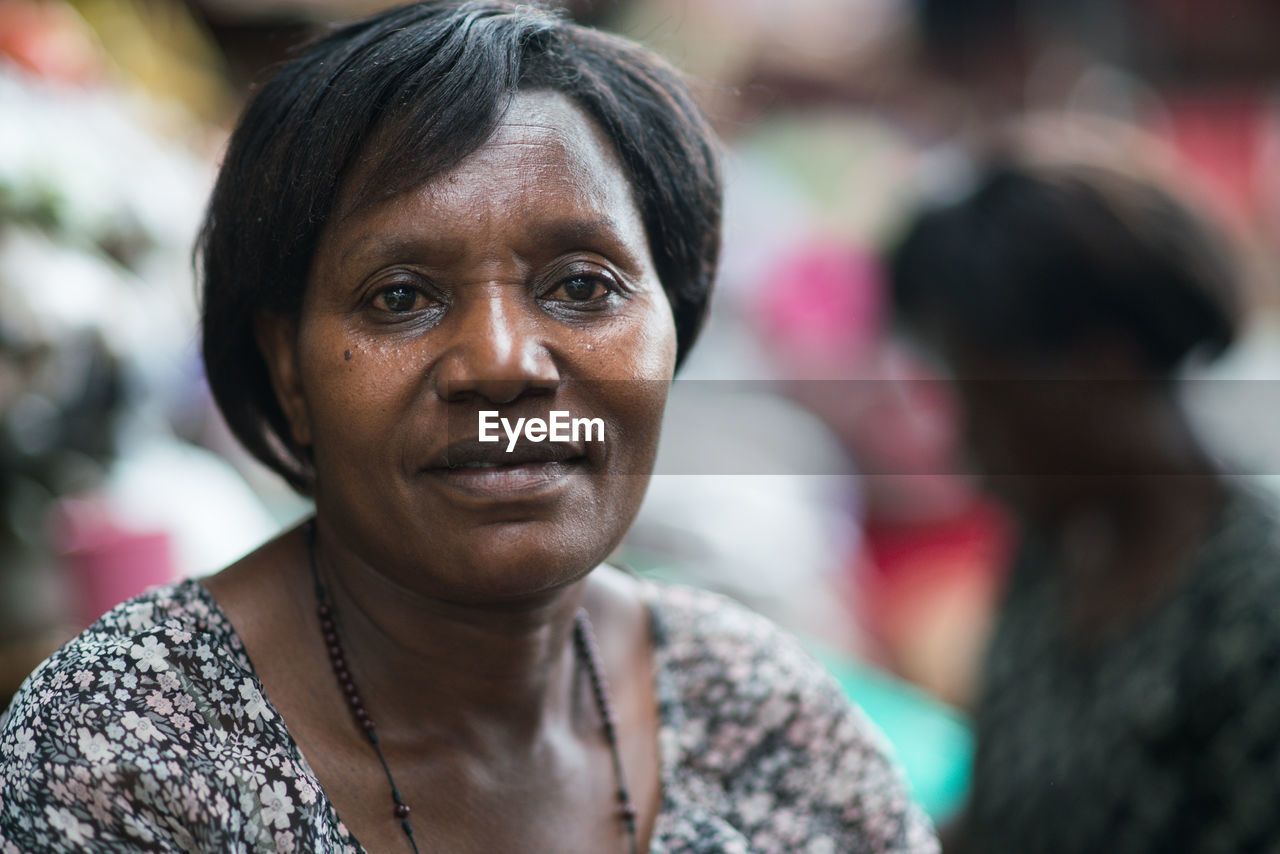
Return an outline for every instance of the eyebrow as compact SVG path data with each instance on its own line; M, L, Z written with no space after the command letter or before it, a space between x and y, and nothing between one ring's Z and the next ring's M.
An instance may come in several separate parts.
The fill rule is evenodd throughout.
M609 254L619 262L638 271L643 265L642 259L637 257L622 238L620 222L612 216L604 215L593 219L570 218L554 220L539 224L540 232L545 233L551 242L559 246L583 246L588 249L595 244L607 249ZM647 232L642 221L639 222L644 251L650 253Z
M426 236L418 234L412 235L388 235L379 231L371 230L363 233L353 240L337 259L339 267L346 266L349 262L361 260L365 258L391 254L398 254L404 251L427 248L430 252L439 243Z
M619 223L612 217L606 215L593 219L561 219L539 224L539 230L545 232L550 240L558 244L570 244L587 243L601 239L618 244Z
M563 218L536 223L536 233L541 244L590 248L594 245L606 249L621 262L638 269L642 263L619 236L619 222L613 217L605 215L589 219ZM394 254L406 250L425 250L430 253L445 251L434 237L420 233L388 235L375 231L368 231L355 238L338 259L340 266L367 255ZM647 234L643 234L645 245L647 250Z

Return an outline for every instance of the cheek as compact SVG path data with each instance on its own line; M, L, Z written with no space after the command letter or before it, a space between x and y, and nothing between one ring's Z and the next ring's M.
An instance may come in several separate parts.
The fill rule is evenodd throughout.
M580 351L582 357L580 377L589 381L583 385L593 399L588 408L607 417L610 469L617 474L648 474L651 470L666 401L674 369L676 349L674 323L664 295L659 291L656 299L646 299L641 311L635 312L610 324Z
M602 384L609 397L609 407L616 421L618 446L617 451L619 465L614 470L627 475L649 475L653 470L653 462L658 450L658 441L676 359L675 334L672 329L667 333L650 328L645 332L641 341L634 342L637 350L625 360L622 352L614 352L614 357L632 368L630 378Z
M362 436L384 434L382 421L400 409L403 401L412 398L412 373L403 350L366 342L344 329L319 327L300 338L301 375L316 449L360 442Z
M605 340L596 345L598 355L606 360L607 367L601 369L610 377L620 379L669 382L674 374L676 347L675 325L669 304L662 291L636 297L636 310L609 327L604 336Z

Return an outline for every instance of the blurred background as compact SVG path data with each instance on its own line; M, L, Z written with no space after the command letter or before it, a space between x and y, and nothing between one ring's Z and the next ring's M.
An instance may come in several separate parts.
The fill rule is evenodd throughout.
M961 193L972 175L967 150L1008 121L1041 116L1055 144L1103 147L1111 160L1158 161L1226 230L1239 252L1246 290L1245 333L1235 349L1197 377L1256 381L1280 378L1280 5L1268 0L579 0L563 4L572 17L642 40L687 71L727 145L726 235L721 277L707 333L674 387L661 459L646 506L617 558L640 571L726 591L801 633L894 742L920 799L942 821L964 800L971 744L965 716L1000 585L1019 538L1012 516L977 487L963 466L957 403L935 368L893 333L879 258L915 203ZM110 606L154 583L219 569L307 512L307 505L235 447L212 405L200 366L191 247L228 130L247 94L293 46L325 26L392 4L352 0L0 0L0 707L35 664ZM1266 487L1280 468L1280 449L1258 412L1195 390L1231 387L1189 384L1188 404L1220 453ZM709 436L707 414L742 429ZM711 454L725 464L694 471Z

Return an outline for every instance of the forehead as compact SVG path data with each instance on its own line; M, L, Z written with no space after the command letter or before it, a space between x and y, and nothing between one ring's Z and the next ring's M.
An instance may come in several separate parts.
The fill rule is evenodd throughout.
M580 107L560 93L548 91L519 92L484 145L467 157L454 171L480 170L493 165L509 166L512 160L537 167L555 165L579 172L578 176L589 183L594 176L606 174L622 177L622 172L612 145L599 127Z
M410 196L419 204L446 207L482 199L492 208L511 204L518 213L537 213L523 208L553 205L599 208L611 216L638 219L633 192L614 147L597 123L569 98L557 92L538 90L518 92L486 141L450 169L430 177L391 198L403 202ZM329 231L342 227L343 231L381 205L361 206L357 198L370 196L366 182L383 154L375 140L352 174L346 178L329 221Z

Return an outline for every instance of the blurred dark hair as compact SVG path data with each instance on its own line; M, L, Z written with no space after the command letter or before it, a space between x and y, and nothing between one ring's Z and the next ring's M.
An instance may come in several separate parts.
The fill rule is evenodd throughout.
M1006 162L991 165L964 199L919 213L888 257L893 301L899 317L910 327L936 321L966 341L998 356L1059 356L1103 333L1117 334L1131 342L1154 376L1167 377L1194 350L1212 358L1230 346L1236 331L1236 273L1219 236L1171 194L1152 183L1101 167L1082 165L1030 165Z
M703 322L720 247L721 185L716 138L677 71L651 52L627 40L574 24L551 12L494 0L478 2L431 2L393 9L336 30L308 46L252 97L230 139L197 248L203 286L203 353L211 390L232 431L248 450L301 491L308 491L312 476L306 454L294 444L255 340L254 319L262 311L297 315L313 254L344 180L358 164L362 172L352 202L357 208L396 195L450 169L487 140L518 90L550 90L564 94L597 123L615 148L644 223L653 260L675 317L678 366L687 354Z

